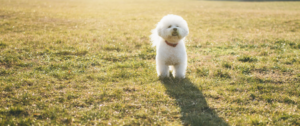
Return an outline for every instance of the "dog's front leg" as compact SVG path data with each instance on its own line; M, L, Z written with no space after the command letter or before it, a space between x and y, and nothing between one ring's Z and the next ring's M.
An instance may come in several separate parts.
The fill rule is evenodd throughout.
M166 63L161 62L157 62L156 69L157 69L157 73L160 78L169 77L169 69L168 65L164 64Z
M179 64L174 66L173 76L176 78L182 78L180 79L185 78L186 65L184 64Z

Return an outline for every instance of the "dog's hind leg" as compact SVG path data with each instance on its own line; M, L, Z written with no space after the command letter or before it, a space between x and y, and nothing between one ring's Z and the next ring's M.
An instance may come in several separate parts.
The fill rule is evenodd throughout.
M175 72L175 67L172 65L173 66L169 66L169 71L171 71L173 76L174 77L175 77L176 71Z

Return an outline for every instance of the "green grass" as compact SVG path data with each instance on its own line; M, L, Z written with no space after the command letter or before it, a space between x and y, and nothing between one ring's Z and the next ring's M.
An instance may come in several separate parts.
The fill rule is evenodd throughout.
M179 1L113 0L87 0L66 0L62 1L52 0L0 0L0 125L149 125L300 125L300 57L300 11L300 2L245 2L223 1ZM188 56L187 78L182 80L171 78L159 80L155 70L155 48L151 47L149 36L156 23L165 15L170 13L180 15L187 21L190 29L186 44Z

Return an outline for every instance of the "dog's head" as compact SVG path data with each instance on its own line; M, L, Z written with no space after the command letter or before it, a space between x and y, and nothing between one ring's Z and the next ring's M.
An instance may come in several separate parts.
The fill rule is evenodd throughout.
M165 16L164 16L159 23L158 23L156 28L158 35L167 41L172 43L176 43L182 39L186 36L188 35L189 31L187 23L182 17L175 15L170 14Z

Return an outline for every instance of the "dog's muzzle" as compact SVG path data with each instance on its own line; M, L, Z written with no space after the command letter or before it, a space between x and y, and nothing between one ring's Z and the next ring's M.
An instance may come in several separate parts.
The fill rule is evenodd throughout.
M178 33L177 28L173 28L172 36L178 36Z

